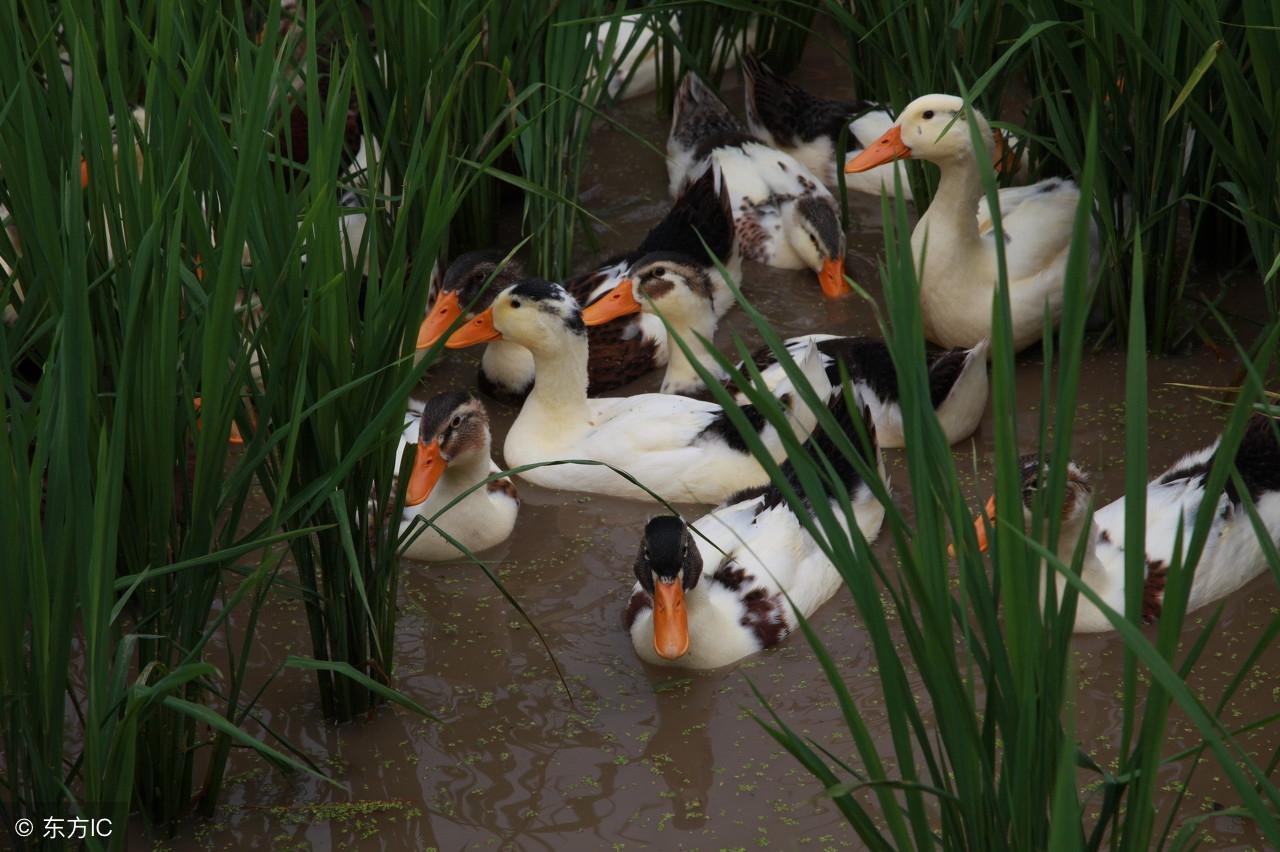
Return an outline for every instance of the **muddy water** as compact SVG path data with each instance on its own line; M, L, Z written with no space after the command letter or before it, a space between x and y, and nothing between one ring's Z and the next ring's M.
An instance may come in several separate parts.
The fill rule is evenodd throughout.
M322 721L311 678L285 670L265 692L262 720L328 769L350 792L275 772L246 756L234 760L225 803L214 821L187 824L165 848L431 848L605 849L854 848L858 842L806 773L764 735L750 715L761 710L747 687L749 678L793 727L840 752L851 752L836 706L806 644L798 637L726 671L695 673L646 667L637 660L621 624L640 527L655 508L646 504L545 490L526 484L514 538L485 556L539 627L568 683L567 695L538 637L474 566L405 564L396 672L399 688L444 720L436 725L397 709L382 709L370 721L337 728ZM663 160L619 131L600 128L582 200L609 225L599 231L600 255L633 245L667 205ZM1150 466L1155 471L1216 436L1223 408L1171 383L1226 384L1235 366L1203 353L1150 362ZM1117 497L1123 487L1123 353L1105 350L1088 355L1076 414L1074 454L1091 473L1100 499ZM745 292L782 332L878 333L872 306L858 300L825 301L811 275L747 267ZM1121 641L1103 636L1077 639L1080 740L1105 764L1115 758L1121 713L1116 694L1124 666ZM1210 705L1280 602L1274 583L1265 577L1230 598L1193 685ZM839 592L813 620L882 745L888 739L870 645L850 598ZM301 606L281 598L260 627L263 677L285 653L310 654ZM875 296L874 260L880 246L878 199L853 197L849 272ZM1275 651L1262 659L1224 718L1233 726L1278 711ZM975 499L990 490L993 439L989 416L972 440L955 447L957 462ZM1018 361L1019 428L1028 437L1037 431L1043 363L1034 349ZM1215 764L1196 773L1179 817L1238 802ZM420 394L473 385L475 360L469 353L454 353L429 376ZM1229 816L1204 823L1219 849L1259 846L1250 826ZM816 46L800 78L843 96L845 74ZM666 126L644 99L617 114L626 125L661 147ZM1170 723L1168 752L1195 744L1195 733L1176 713ZM1266 761L1278 735L1265 731L1242 739L1253 760ZM900 500L908 500L903 454L887 452L891 480ZM1186 767L1176 764L1163 770L1162 809L1172 808L1172 785ZM515 411L490 403L498 447ZM736 330L755 343L744 318L734 313L720 333L723 346ZM1188 619L1188 643L1209 613L1204 610ZM659 377L651 376L625 391L656 390ZM741 92L732 80L725 89L733 104ZM884 540L877 551L891 565L892 551Z

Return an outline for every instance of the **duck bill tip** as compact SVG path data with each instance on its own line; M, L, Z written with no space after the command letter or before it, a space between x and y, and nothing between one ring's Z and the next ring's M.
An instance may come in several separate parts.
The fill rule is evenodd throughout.
M446 466L438 440L427 443L419 441L406 492L406 506L416 506L426 501L432 490L442 475Z
M618 318L640 312L643 307L635 297L633 282L629 277L621 281L612 289L586 307L582 313L583 323L589 327L601 325Z
M902 141L900 125L894 125L879 138L846 164L845 169L846 174L860 173L896 160L911 158L911 149Z
M825 296L829 298L838 298L849 295L852 291L844 276L844 262L842 257L838 258L829 258L824 261L818 275L819 283Z
M462 314L462 310L459 298L456 293L449 291L440 294L425 315L418 332L415 348L421 350L433 346L449 329Z
M501 339L502 335L497 329L494 323L492 308L488 308L453 332L445 342L445 347L453 349L464 348L486 342Z
M654 632L653 640L655 652L664 659L677 660L689 652L690 642L683 587L679 581L669 583L661 582L655 583L653 624Z

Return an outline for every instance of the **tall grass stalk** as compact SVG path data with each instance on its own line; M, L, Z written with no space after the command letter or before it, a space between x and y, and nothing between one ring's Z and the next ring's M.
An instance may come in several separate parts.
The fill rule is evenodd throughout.
M884 204L885 260L880 272L888 309L886 332L901 388L912 519L888 501L885 524L899 559L896 571L881 561L856 532L844 533L821 498L810 516L793 493L786 496L841 573L871 641L889 727L888 745L878 745L826 647L807 623L802 624L849 728L841 747L805 738L767 705L761 725L808 770L869 848L1146 848L1171 841L1172 816L1156 815L1153 803L1159 769L1188 755L1167 755L1164 723L1175 704L1190 719L1262 834L1273 842L1280 838L1276 806L1280 796L1267 768L1248 757L1218 716L1255 659L1274 641L1276 629L1267 629L1256 641L1218 707L1206 708L1187 686L1216 618L1177 656L1188 594L1212 513L1202 513L1194 529L1184 530L1154 641L1136 626L1141 601L1132 600L1112 618L1130 656L1124 681L1119 769L1109 770L1092 761L1073 733L1072 634L1079 595L1100 603L1078 577L1085 549L1078 545L1072 565L1059 562L1056 551L1089 303L1068 299L1057 335L1046 346L1046 367L1039 435L1018 434L1007 282L1002 267L994 312L992 403L995 416L995 494L998 507L1022 505L1018 454L1035 445L1047 468L1029 528L1023 531L1015 509L994 529L991 564L978 551L971 518L950 450L932 413L907 212L901 200ZM1230 461L1274 355L1275 329L1248 372L1248 382L1226 425L1221 452L1207 483L1207 500L1215 500L1230 474ZM1097 118L1087 121L1081 208L1076 218L1067 273L1068 292L1085 293L1091 196L1101 166ZM1132 410L1146 405L1142 253L1137 253L1126 400ZM831 487L827 461L805 448L788 446L788 454L808 495L835 495L837 510L852 516L847 497ZM1127 496L1139 507L1146 487L1145 420L1135 416L1128 427ZM785 362L785 353L762 316L747 309L756 327ZM772 419L782 414L766 393L747 394ZM874 470L859 470L879 495L890 490ZM958 550L959 585L952 586L948 542ZM1080 771L1101 787L1097 799L1085 799ZM905 652L892 632L884 597L892 601ZM1141 559L1141 512L1128 547ZM982 166L988 198L995 193L995 175ZM777 474L760 447L752 445L764 465ZM1068 581L1060 597L1054 578L1060 574ZM826 412L819 413L823 429L835 428ZM836 442L856 465L853 446ZM1272 572L1280 576L1280 561L1273 552ZM1197 750L1184 779L1201 760ZM1139 673L1153 683L1143 689Z

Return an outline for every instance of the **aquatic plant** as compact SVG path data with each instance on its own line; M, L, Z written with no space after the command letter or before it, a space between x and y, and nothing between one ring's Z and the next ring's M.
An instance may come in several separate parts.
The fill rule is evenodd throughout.
M1184 780L1204 761L1206 749L1240 798L1239 814L1254 821L1265 838L1280 840L1279 795L1269 766L1248 756L1221 715L1261 652L1273 646L1279 620L1258 635L1223 694L1211 706L1187 686L1218 618L1212 614L1202 629L1184 631L1188 593L1213 515L1206 512L1186 531L1165 590L1164 608L1154 638L1140 629L1147 446L1144 254L1135 250L1126 385L1126 570L1131 594L1113 622L1125 645L1118 766L1098 765L1075 738L1071 639L1078 599L1092 593L1078 581L1082 548L1070 566L1055 559L1089 300L1067 299L1059 332L1047 337L1038 434L1018 434L1014 375L1007 279L1002 268L993 313L991 403L995 416L995 497L998 505L1020 504L1019 453L1035 445L1047 471L1029 529L1000 524L989 563L979 549L952 453L932 413L907 212L902 201L884 203L885 255L880 274L887 305L884 328L896 366L904 415L910 512L897 508L885 483L822 411L822 429L886 502L886 529L895 546L896 569L871 550L852 522L842 531L837 514L852 518L852 508L832 477L831 460L793 441L787 453L809 507L783 481L749 428L741 432L839 570L869 636L889 727L889 741L881 745L814 628L801 624L845 719L849 738L838 745L803 736L766 702L759 724L810 772L864 844L876 849L1123 848L1178 847L1193 838L1199 819L1176 824L1177 808L1163 815L1153 808L1158 769L1187 756ZM1242 350L1247 381L1228 418L1217 461L1209 475L1206 500L1214 500L1232 475L1230 460L1275 358L1280 325L1273 325L1253 360ZM1096 114L1088 119L1080 212L1076 219L1068 271L1068 292L1084 293L1090 203L1101 161ZM1167 754L1166 719L1174 707L1187 716L1203 740L1190 754ZM762 316L744 305L756 328L785 364L786 352ZM768 394L751 391L746 395L774 421L781 422L781 411ZM982 172L988 198L994 200L995 177L988 164ZM1280 557L1270 548L1270 571L1280 582ZM1053 576L1069 581L1059 600ZM947 548L953 542L958 569L952 570ZM729 398L709 382L721 402Z

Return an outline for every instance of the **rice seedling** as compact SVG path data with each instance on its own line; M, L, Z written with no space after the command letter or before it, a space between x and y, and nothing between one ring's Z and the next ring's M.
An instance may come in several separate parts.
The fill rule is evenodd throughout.
M992 405L996 416L996 505L1022 504L1018 449L1033 442L1046 466L1028 530L1002 522L995 534L990 567L980 553L953 459L931 410L907 213L901 200L884 204L885 257L881 272L887 306L886 332L900 383L913 521L887 501L886 523L898 557L897 571L881 561L856 532L845 533L819 498L807 527L840 570L870 637L890 728L889 744L880 747L816 631L802 624L845 717L853 752L804 737L768 706L760 724L812 774L861 840L871 848L1147 848L1185 839L1190 828L1173 835L1174 814L1158 815L1152 803L1158 769L1174 758L1165 754L1165 720L1174 705L1189 717L1204 741L1188 773L1208 748L1264 836L1276 839L1278 791L1266 766L1249 759L1219 716L1255 658L1275 640L1273 628L1260 635L1217 707L1206 707L1185 684L1217 619L1212 618L1186 652L1178 654L1187 598L1213 513L1201 513L1194 528L1183 531L1154 640L1135 626L1142 611L1143 501L1146 484L1146 349L1142 249L1135 251L1127 380L1127 590L1125 612L1111 615L1127 650L1119 769L1106 769L1090 759L1072 734L1071 636L1080 597L1098 604L1096 594L1079 580L1084 547L1077 547L1072 565L1054 557L1061 524L1073 413L1089 305L1086 299L1067 300L1057 337L1047 337L1039 435L1017 434L1007 285L1002 267L994 314ZM1231 474L1229 463L1280 337L1273 325L1228 422L1204 499L1215 500ZM1096 116L1088 121L1081 186L1085 197L1076 219L1068 272L1069 292L1084 292L1090 201L1101 161ZM830 486L828 460L797 445L788 455L811 498L835 494L845 512L852 507ZM747 308L757 328L783 360L786 355L762 317ZM889 598L907 648L894 644L882 595ZM1099 783L1101 793L1083 799L1080 772ZM952 586L947 540L957 551L959 583ZM858 471L887 497L888 487L872 470ZM994 200L995 178L989 167L982 170L988 198ZM749 392L752 403L770 410L768 395ZM1271 572L1280 578L1280 559L1269 547ZM1054 576L1064 577L1061 597ZM804 505L788 493L793 509Z

